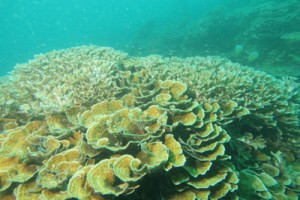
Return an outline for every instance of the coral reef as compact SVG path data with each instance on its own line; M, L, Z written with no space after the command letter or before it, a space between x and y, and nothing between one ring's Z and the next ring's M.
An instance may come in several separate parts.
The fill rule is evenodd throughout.
M217 8L206 13L199 14L199 19L195 21L195 17L184 19L182 23L178 22L167 26L162 30L158 29L160 27L152 27L145 38L138 38L134 41L132 46L143 46L143 49L131 49L129 50L137 54L142 50L142 55L150 52L154 52L163 55L185 56L206 55L222 56L245 65L250 65L274 75L281 77L288 75L300 77L300 72L299 68L300 62L300 47L300 34L298 26L300 23L300 13L299 15L300 3L298 0L281 1L267 0L248 0L247 3L241 1L231 0L226 0L221 2Z
M114 67L119 59L126 57L125 53L114 51L108 48L95 49L93 48L76 48L71 51L55 51L49 54L36 55L35 59L26 64L18 64L8 78L10 80L4 80L0 90L4 92L1 96L1 104L6 103L6 107L2 107L1 115L14 113L16 106L20 115L29 115L33 118L38 118L41 110L46 113L60 112L64 111L68 108L76 106L89 106L104 99L110 98L114 96L114 92L107 89L113 87L114 71ZM19 86L11 88L7 83Z
M88 47L83 46L40 55L30 62L18 66L0 85L0 106L1 110L0 127L0 162L6 164L0 165L0 199L133 199L244 199L297 199L300 189L300 177L299 116L300 110L299 87L292 78L278 79L266 74L217 57L163 58L158 56L132 57L110 48Z

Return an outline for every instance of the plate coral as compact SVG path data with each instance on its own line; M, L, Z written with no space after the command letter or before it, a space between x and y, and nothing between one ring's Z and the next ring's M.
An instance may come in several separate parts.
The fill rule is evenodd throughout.
M219 199L297 199L300 192L300 119L299 85L291 78L278 79L266 74L217 57L164 58L156 55L145 57L130 57L126 53L109 48L89 46L82 46L38 55L27 63L18 65L0 84L0 188L0 199L108 199L168 199L172 200Z

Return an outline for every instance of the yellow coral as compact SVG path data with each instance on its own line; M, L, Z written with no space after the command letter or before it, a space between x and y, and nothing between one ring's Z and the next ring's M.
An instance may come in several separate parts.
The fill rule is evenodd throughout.
M150 194L155 198L178 199L192 199L249 198L238 191L243 190L244 184L248 185L251 198L296 198L300 183L299 178L291 178L298 175L300 169L296 168L298 147L296 135L299 131L298 104L296 100L295 84L291 79L277 80L267 75L218 58L163 58L156 56L140 58L129 57L124 53L109 48L82 47L42 54L29 63L20 65L12 72L7 83L0 82L1 93L0 100L0 163L6 163L0 166L0 198L37 199L63 199L67 198L92 199L108 199L118 196L131 199L131 193L141 198ZM237 161L242 156L248 161L253 161L253 171ZM254 137L260 145L256 149L251 142ZM290 172L284 166L293 166L294 172ZM251 128L251 137L243 130ZM285 138L286 143L281 144L281 138ZM235 145L240 145L239 149L234 149Z
M118 158L112 158L110 159L105 159L101 161L90 169L87 175L87 179L89 183L96 193L97 192L98 192L104 195L109 194L111 194L117 196L123 193L124 193L128 186L128 183L120 181L118 181L118 179L115 174L113 169L112 166Z

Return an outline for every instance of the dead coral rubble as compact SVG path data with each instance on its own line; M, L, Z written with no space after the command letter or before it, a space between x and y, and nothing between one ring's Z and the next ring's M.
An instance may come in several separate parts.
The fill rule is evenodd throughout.
M279 80L267 75L218 58L164 58L153 56L142 58L132 58L121 52L109 48L79 47L41 55L34 60L15 69L7 78L7 82L1 84L0 153L0 161L5 164L0 166L0 199L65 199L69 198L86 199L222 199L296 199L300 189L299 147L297 142L299 129L299 105L297 101L297 86L291 79Z

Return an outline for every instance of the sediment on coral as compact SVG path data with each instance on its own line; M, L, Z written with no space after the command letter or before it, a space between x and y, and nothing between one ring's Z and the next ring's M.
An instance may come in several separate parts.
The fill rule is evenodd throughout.
M15 199L65 199L69 198L86 199L241 199L296 199L300 189L299 134L299 88L292 78L288 78L280 80L261 72L241 66L224 59L212 57L174 58L164 58L157 56L137 58L109 48L87 47L77 47L37 56L33 61L18 66L0 85L1 114L0 123L0 161L6 165L0 166L0 198Z

